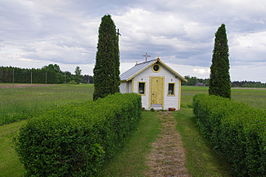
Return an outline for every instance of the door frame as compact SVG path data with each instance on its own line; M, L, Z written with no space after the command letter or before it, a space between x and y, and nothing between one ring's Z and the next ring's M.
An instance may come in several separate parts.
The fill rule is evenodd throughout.
M149 108L151 108L152 103L151 105L152 100L151 102L152 98L152 92L151 94L152 89L152 85L151 81L152 83L152 78L162 78L162 109L164 109L164 92L165 88L164 90L165 84L164 80L165 82L165 77L163 76L150 76L149 79L149 93L150 91L149 96Z

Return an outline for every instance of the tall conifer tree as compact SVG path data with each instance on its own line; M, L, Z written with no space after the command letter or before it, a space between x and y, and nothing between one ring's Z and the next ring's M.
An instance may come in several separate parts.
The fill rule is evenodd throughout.
M110 15L105 15L102 19L99 29L98 42L96 58L96 62L94 70L94 83L95 91L94 89L93 99L96 100L97 98L101 98L119 91L119 85L118 83L120 82L119 75L119 57L118 38L115 25ZM118 73L118 78L117 76Z
M212 59L211 72L210 77L209 90L209 94L211 95L215 95L224 97L229 98L231 97L231 85L229 71L229 58L228 60L229 55L228 50L229 52L227 41L228 43L227 38L225 26L223 23L218 29L216 33L215 34L215 41Z
M115 92L119 92L120 78L120 61L119 46L119 36L120 34L118 29L116 36L117 38L115 46L115 58L114 62L115 66L113 67L115 67L114 78L114 90Z

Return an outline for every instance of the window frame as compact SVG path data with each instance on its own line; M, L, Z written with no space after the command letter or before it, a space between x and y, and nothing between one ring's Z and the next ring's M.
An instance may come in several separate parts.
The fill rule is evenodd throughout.
M160 71L161 67L159 64L155 63L152 67L152 71L157 73L158 72ZM157 65L158 65L159 69L156 71L154 70L154 66Z
M144 96L145 96L146 90L146 82L145 82L138 82L138 94ZM139 90L140 92L140 86L139 88L140 84L141 83L145 84L144 85L144 93L140 93Z
M167 96L175 96L176 90L175 92L176 83L172 82L168 83L168 85ZM169 88L170 84L173 84L173 94L169 94L169 90L170 86Z

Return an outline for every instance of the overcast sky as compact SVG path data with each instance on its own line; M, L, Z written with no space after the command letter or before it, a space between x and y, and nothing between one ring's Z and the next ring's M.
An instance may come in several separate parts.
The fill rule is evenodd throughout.
M73 72L76 66L80 66L83 74L92 74L95 61L99 25L102 15L111 14L114 21L121 34L120 40L121 72L123 72L131 67L136 63L144 60L143 54L147 52L151 55L151 59L159 57L171 67L181 74L205 78L209 77L209 70L214 42L214 35L217 29L223 22L226 26L229 44L231 80L253 80L266 82L266 0L260 0L143 0L42 0L0 0L0 65L32 68L39 67L53 63L58 63L63 71L67 70Z

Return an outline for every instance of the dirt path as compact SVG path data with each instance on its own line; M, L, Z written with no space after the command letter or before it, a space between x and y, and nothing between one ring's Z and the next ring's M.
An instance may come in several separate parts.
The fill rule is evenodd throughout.
M146 172L145 176L150 177L192 177L188 173L185 167L185 155L180 136L176 130L176 122L171 112L160 112L160 118L162 127L161 128L161 132L159 136L156 141L152 144L152 148L151 152L148 157L147 165L149 166L149 170Z

